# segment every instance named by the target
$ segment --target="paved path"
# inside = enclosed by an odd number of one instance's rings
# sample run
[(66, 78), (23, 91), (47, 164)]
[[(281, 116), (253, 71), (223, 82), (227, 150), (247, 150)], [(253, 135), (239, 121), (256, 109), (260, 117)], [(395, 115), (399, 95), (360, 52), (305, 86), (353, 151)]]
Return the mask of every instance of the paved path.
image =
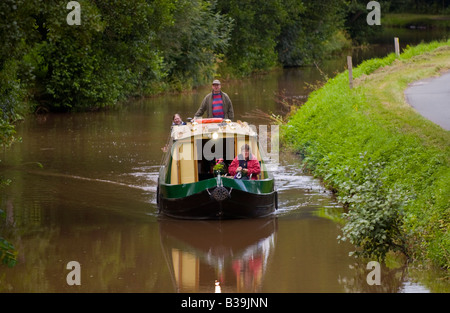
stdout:
[(407, 102), (421, 114), (426, 118), (439, 125), (446, 130), (450, 130), (450, 72), (447, 72), (439, 77), (422, 80), (412, 83), (405, 91)]

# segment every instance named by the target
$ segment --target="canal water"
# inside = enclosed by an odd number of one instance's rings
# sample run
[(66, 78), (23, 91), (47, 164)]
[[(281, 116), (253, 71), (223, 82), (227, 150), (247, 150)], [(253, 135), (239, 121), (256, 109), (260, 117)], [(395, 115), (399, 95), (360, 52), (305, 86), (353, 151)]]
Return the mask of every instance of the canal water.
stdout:
[[(4, 235), (18, 251), (18, 263), (12, 268), (0, 267), (0, 292), (214, 292), (216, 280), (224, 292), (430, 292), (427, 286), (410, 278), (408, 268), (381, 266), (381, 285), (369, 285), (366, 278), (370, 272), (365, 263), (348, 256), (353, 249), (348, 243), (338, 243), (337, 237), (341, 234), (340, 225), (325, 216), (341, 210), (332, 195), (314, 178), (302, 172), (300, 159), (283, 149), (275, 175), (279, 198), (279, 209), (273, 217), (261, 219), (228, 221), (181, 221), (158, 216), (155, 194), (162, 150), (167, 141), (172, 115), (177, 112), (184, 118), (192, 117), (210, 87), (206, 86), (191, 92), (131, 101), (120, 109), (104, 112), (63, 115), (54, 114), (30, 116), (16, 126), (21, 141), (3, 152), (0, 173), (4, 179), (11, 179), (11, 185), (1, 190), (1, 208), (5, 212)], [(304, 100), (310, 90), (306, 86), (323, 78), (317, 67), (279, 70), (266, 75), (224, 83), (222, 88), (232, 99), (236, 117), (257, 126), (269, 124), (258, 112), (284, 114), (284, 108), (275, 100), (279, 94)], [(322, 71), (331, 76), (345, 68), (346, 59), (343, 55), (319, 65)], [(366, 50), (354, 50), (356, 59), (386, 55), (385, 50), (394, 50), (394, 46), (378, 44), (369, 57)], [(67, 265), (72, 261), (80, 263), (81, 285), (68, 285), (73, 268)]]

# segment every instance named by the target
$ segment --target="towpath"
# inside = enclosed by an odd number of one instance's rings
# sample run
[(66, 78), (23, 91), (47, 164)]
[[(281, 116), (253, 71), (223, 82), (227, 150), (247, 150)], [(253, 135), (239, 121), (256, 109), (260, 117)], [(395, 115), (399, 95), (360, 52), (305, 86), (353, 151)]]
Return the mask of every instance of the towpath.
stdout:
[(450, 71), (436, 78), (429, 78), (412, 83), (405, 91), (407, 102), (420, 113), (424, 117), (439, 125), (446, 130), (450, 130)]

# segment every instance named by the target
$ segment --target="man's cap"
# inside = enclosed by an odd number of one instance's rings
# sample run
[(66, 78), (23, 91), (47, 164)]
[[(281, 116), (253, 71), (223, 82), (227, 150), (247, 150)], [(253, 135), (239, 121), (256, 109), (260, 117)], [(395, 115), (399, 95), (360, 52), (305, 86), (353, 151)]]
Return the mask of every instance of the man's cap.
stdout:
[(219, 80), (217, 80), (217, 79), (212, 82), (213, 85), (216, 84), (220, 85), (221, 84)]

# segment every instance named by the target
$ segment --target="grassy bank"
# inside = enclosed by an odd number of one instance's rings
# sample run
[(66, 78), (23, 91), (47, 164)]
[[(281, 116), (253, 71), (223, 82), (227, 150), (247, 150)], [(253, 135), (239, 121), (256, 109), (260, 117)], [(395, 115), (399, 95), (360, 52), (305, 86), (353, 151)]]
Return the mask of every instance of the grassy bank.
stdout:
[(450, 133), (419, 115), (405, 102), (404, 91), (410, 83), (420, 79), (435, 76), (450, 69), (450, 41), (425, 44), (407, 48), (398, 58), (393, 54), (381, 59), (367, 60), (354, 70), (354, 89), (348, 89), (348, 72), (341, 73), (311, 94), (307, 103), (295, 112), (282, 130), (283, 142), (301, 155), (305, 167), (322, 179), (327, 186), (335, 191), (339, 200), (347, 209), (343, 217), (345, 222), (340, 240), (348, 240), (357, 247), (356, 254), (383, 259), (389, 251), (401, 251), (411, 259), (439, 266), (448, 270), (450, 266), (449, 206), (450, 192)]
[(395, 14), (391, 13), (382, 15), (382, 19), (381, 24), (384, 26), (391, 27), (414, 28), (431, 28), (450, 29), (450, 15), (441, 15), (419, 14), (413, 14), (409, 13)]

